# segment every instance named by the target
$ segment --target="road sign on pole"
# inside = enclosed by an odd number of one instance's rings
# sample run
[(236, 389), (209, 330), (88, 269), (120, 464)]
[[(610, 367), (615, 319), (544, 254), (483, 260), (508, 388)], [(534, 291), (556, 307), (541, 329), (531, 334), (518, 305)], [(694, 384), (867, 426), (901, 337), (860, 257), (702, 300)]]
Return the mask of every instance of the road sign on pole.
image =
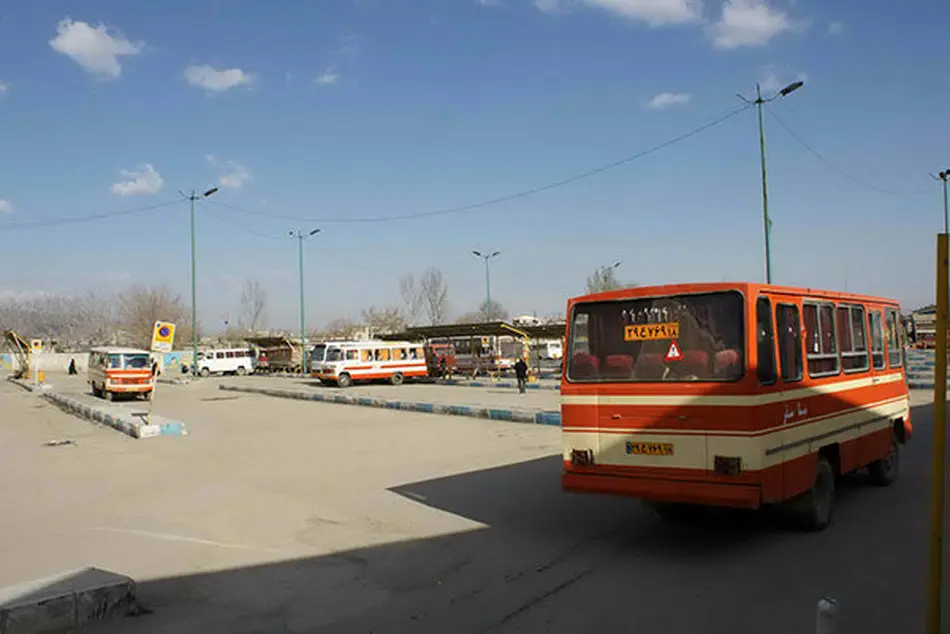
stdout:
[(168, 353), (172, 351), (175, 332), (175, 324), (169, 322), (155, 321), (151, 346), (152, 351), (157, 352)]

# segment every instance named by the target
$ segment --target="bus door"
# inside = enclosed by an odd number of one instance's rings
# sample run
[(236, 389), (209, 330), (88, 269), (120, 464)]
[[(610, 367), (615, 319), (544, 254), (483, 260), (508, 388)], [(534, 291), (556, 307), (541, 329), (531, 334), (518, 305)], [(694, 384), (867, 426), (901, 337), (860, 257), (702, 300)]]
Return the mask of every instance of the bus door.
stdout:
[[(776, 300), (774, 308), (775, 318), (775, 336), (777, 340), (778, 362), (776, 371), (780, 394), (799, 389), (804, 377), (802, 322), (799, 306), (795, 303)], [(789, 427), (798, 416), (798, 403), (791, 401), (780, 401), (780, 407), (767, 409), (780, 419), (775, 423), (781, 426), (780, 433), (772, 434), (764, 447), (766, 465), (780, 465), (779, 469), (771, 469), (769, 473), (776, 473), (775, 481), (762, 483), (764, 494), (768, 495), (774, 486), (780, 487), (783, 499), (791, 487), (795, 486), (791, 480), (787, 465), (788, 455), (787, 447), (792, 437)]]

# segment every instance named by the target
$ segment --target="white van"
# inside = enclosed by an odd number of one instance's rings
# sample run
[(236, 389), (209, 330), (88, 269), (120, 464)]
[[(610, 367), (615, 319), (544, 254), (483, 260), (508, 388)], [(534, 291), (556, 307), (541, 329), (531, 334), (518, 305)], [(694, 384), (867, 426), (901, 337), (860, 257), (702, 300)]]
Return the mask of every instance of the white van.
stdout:
[(253, 351), (247, 348), (231, 348), (225, 349), (198, 351), (196, 366), (200, 375), (206, 377), (212, 374), (235, 374), (242, 376), (253, 372), (256, 367), (256, 361)]
[(532, 342), (532, 348), (537, 351), (539, 358), (543, 360), (560, 360), (563, 355), (563, 349), (561, 340), (548, 340), (544, 341)]

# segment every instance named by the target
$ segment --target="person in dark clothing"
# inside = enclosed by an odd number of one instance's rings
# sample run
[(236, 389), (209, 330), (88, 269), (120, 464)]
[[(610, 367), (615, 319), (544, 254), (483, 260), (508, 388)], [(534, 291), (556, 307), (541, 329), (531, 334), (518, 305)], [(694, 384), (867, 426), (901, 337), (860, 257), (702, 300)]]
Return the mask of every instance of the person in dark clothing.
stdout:
[(444, 355), (439, 357), (438, 367), (439, 369), (439, 377), (442, 379), (447, 379), (446, 359)]
[(78, 374), (76, 363), (74, 358), (71, 358), (68, 367), (68, 374), (70, 375), (74, 375)]
[(520, 393), (525, 393), (526, 389), (526, 383), (528, 368), (527, 364), (523, 358), (519, 358), (517, 362), (514, 364), (514, 368), (517, 380), (518, 388)]

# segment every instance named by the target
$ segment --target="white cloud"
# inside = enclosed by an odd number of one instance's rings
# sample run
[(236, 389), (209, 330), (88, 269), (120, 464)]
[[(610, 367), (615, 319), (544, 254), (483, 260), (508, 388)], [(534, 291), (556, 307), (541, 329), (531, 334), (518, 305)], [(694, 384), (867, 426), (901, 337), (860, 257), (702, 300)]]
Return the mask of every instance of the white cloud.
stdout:
[(796, 81), (806, 81), (809, 77), (804, 73), (798, 73), (794, 78), (788, 79), (787, 76), (780, 76), (776, 74), (774, 67), (767, 67), (762, 78), (759, 82), (760, 89), (767, 96), (776, 93), (786, 86)]
[(652, 26), (658, 25), (695, 22), (701, 19), (702, 0), (541, 0), (535, 0), (535, 6), (540, 10), (546, 12), (556, 12), (567, 9), (570, 4), (580, 4), (599, 9), (630, 19), (645, 21)]
[(238, 86), (251, 84), (256, 77), (238, 68), (218, 70), (209, 65), (193, 65), (186, 68), (184, 74), (188, 84), (202, 88), (209, 91), (216, 92), (224, 91)]
[(8, 92), (9, 90), (9, 85), (4, 83), (0, 82), (0, 94), (4, 94)]
[(691, 95), (687, 93), (662, 92), (653, 97), (646, 106), (651, 109), (665, 109), (672, 106), (687, 104), (691, 99)]
[(0, 199), (0, 214), (8, 214), (13, 213), (14, 209), (12, 203), (8, 202), (10, 201)]
[(476, 0), (477, 4), (487, 7), (498, 6), (503, 4), (503, 0)]
[(357, 35), (348, 35), (339, 37), (339, 44), (336, 50), (337, 53), (342, 54), (354, 54), (359, 53), (363, 42), (363, 38)]
[(205, 159), (220, 170), (226, 170), (219, 176), (219, 183), (223, 188), (237, 189), (241, 188), (251, 177), (249, 170), (243, 165), (234, 161), (228, 161), (222, 165), (213, 155), (208, 154)]
[(838, 35), (844, 32), (844, 24), (838, 21), (834, 21), (829, 24), (827, 30), (827, 35)]
[(144, 42), (134, 43), (118, 33), (112, 33), (102, 24), (94, 27), (83, 21), (73, 21), (68, 18), (57, 23), (57, 36), (48, 43), (56, 51), (69, 57), (89, 73), (104, 77), (119, 78), (122, 69), (118, 59), (122, 56), (132, 56), (141, 53), (145, 46)]
[(711, 25), (709, 31), (715, 46), (721, 49), (732, 49), (744, 46), (763, 46), (774, 37), (784, 32), (791, 30), (795, 27), (787, 13), (771, 7), (766, 0), (725, 0), (720, 19)]
[(315, 78), (314, 81), (317, 85), (326, 86), (338, 83), (339, 75), (334, 67), (329, 67), (322, 73)]
[(151, 164), (145, 164), (140, 166), (135, 170), (121, 170), (120, 174), (125, 180), (114, 183), (111, 189), (114, 194), (122, 196), (155, 194), (160, 191), (165, 183), (159, 173), (155, 170)]

